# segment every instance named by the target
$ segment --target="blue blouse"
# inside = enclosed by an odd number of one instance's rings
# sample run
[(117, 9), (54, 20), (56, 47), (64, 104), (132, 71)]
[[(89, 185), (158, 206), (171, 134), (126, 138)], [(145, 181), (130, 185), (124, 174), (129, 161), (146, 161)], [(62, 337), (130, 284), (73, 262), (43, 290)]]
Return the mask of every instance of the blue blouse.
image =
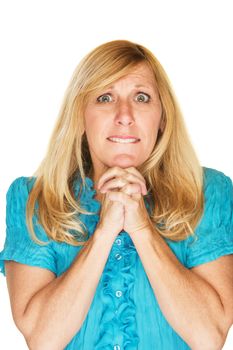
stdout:
[[(127, 232), (122, 231), (115, 240), (97, 287), (95, 295), (88, 313), (80, 329), (70, 342), (65, 349), (74, 350), (155, 350), (173, 349), (186, 350), (190, 348), (185, 341), (178, 335), (164, 317), (136, 249), (130, 237)], [(214, 169), (203, 167), (204, 173), (204, 190), (205, 204), (203, 217), (195, 231), (199, 239), (194, 244), (191, 236), (184, 240), (177, 242), (165, 239), (166, 242), (181, 263), (188, 269), (198, 265), (212, 261), (224, 255), (233, 254), (233, 188), (231, 179), (223, 173)], [(4, 248), (0, 254), (0, 270), (5, 276), (4, 260), (12, 260), (21, 263), (51, 270), (58, 277), (68, 269), (79, 252), (82, 248), (52, 241), (46, 246), (39, 246), (30, 238), (25, 221), (26, 202), (29, 192), (33, 185), (35, 178), (19, 177), (12, 182), (7, 192), (6, 229), (6, 238)], [(88, 210), (97, 212), (90, 216), (81, 214), (81, 218), (89, 230), (88, 237), (92, 235), (99, 220), (99, 210), (102, 204), (94, 198), (96, 192), (93, 187), (93, 181), (87, 177), (86, 182), (87, 186), (81, 195), (81, 204)], [(37, 225), (36, 230), (37, 235), (43, 240), (48, 239), (45, 232), (41, 226)], [(80, 183), (77, 180), (74, 184), (74, 194), (78, 195), (78, 187)]]

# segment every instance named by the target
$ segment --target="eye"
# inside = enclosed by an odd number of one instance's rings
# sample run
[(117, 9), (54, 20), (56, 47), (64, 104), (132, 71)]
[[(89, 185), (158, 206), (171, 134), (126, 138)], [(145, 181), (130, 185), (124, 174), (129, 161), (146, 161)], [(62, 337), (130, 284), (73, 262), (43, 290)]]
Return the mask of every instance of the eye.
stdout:
[(110, 102), (109, 97), (111, 98), (111, 94), (104, 94), (100, 96), (97, 98), (97, 100), (98, 102), (103, 103)]
[(147, 94), (142, 92), (139, 92), (137, 95), (137, 101), (139, 102), (143, 102), (147, 103), (149, 102), (151, 98), (150, 95)]

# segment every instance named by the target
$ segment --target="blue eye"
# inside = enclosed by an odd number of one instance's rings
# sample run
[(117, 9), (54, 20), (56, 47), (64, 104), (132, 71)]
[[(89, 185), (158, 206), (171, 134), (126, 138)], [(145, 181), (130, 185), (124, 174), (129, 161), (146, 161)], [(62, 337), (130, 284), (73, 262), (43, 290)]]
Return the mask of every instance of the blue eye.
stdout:
[(137, 96), (141, 97), (138, 99), (137, 97), (137, 101), (139, 102), (143, 102), (147, 103), (149, 102), (151, 98), (148, 94), (141, 92), (139, 92)]
[(109, 97), (111, 97), (111, 94), (104, 94), (100, 96), (97, 98), (97, 100), (98, 102), (103, 103), (110, 102), (108, 98)]

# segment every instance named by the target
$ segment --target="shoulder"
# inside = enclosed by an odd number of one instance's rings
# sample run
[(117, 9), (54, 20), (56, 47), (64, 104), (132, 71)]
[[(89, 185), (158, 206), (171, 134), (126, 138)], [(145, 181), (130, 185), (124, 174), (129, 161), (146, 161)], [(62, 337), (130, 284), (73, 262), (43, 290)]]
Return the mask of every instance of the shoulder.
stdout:
[(232, 182), (231, 178), (228, 175), (221, 171), (213, 168), (206, 167), (202, 166), (203, 170), (204, 184), (207, 185), (210, 183), (218, 182), (219, 183), (227, 181), (228, 182)]
[(36, 177), (30, 176), (32, 177), (21, 176), (16, 178), (15, 178), (10, 184), (8, 188), (7, 192), (14, 192), (19, 190), (21, 191), (25, 191), (28, 193), (29, 193), (33, 186), (36, 179)]
[(197, 240), (193, 240), (192, 235), (185, 241), (187, 244), (186, 267), (190, 268), (216, 259), (224, 255), (231, 254), (233, 253), (233, 187), (231, 178), (221, 171), (211, 168), (203, 167), (203, 180), (204, 202), (204, 207), (203, 214), (195, 230)]
[(201, 223), (201, 227), (207, 225), (211, 225), (212, 228), (217, 227), (224, 225), (229, 226), (232, 222), (233, 200), (233, 186), (231, 178), (221, 171), (215, 169), (204, 167), (203, 180), (204, 204), (204, 210), (202, 219)]
[(203, 167), (203, 171), (204, 181), (205, 185), (209, 185), (207, 184), (215, 182), (221, 183), (223, 180), (223, 182), (231, 180), (231, 178), (223, 172), (219, 170), (212, 168), (207, 167)]
[(203, 187), (205, 202), (207, 204), (217, 204), (223, 205), (228, 203), (229, 201), (232, 206), (233, 194), (233, 186), (231, 178), (227, 175), (221, 171), (215, 169), (204, 167), (203, 168)]
[(10, 184), (7, 191), (6, 196), (6, 220), (8, 225), (12, 225), (16, 223), (21, 225), (24, 220), (26, 205), (29, 193), (32, 188), (36, 178), (30, 177), (21, 176), (14, 179)]
[(12, 260), (24, 264), (32, 266), (36, 266), (49, 269), (56, 274), (56, 254), (54, 248), (53, 241), (48, 238), (47, 234), (43, 228), (38, 222), (36, 217), (33, 216), (34, 231), (37, 238), (47, 244), (40, 245), (33, 240), (28, 228), (26, 217), (26, 206), (29, 193), (31, 190), (36, 179), (35, 177), (28, 177), (22, 176), (16, 178), (11, 182), (6, 194), (6, 237), (3, 250), (0, 254), (0, 272), (6, 273), (5, 272), (4, 260)]
[(231, 192), (233, 187), (231, 178), (223, 172), (219, 170), (211, 168), (205, 167), (203, 167), (203, 188), (205, 196), (205, 197), (209, 197), (211, 194), (220, 195), (229, 191)]
[(10, 184), (7, 190), (6, 196), (7, 202), (11, 201), (14, 199), (20, 201), (25, 200), (28, 196), (34, 184), (36, 179), (35, 177), (30, 177), (22, 176), (14, 179)]

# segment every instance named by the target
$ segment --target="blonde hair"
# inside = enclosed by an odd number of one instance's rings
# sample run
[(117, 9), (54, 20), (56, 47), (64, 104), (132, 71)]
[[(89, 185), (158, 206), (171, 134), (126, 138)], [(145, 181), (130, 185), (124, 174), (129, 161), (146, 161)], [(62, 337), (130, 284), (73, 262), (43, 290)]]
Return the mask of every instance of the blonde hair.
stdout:
[[(92, 163), (84, 130), (84, 122), (83, 117), (86, 104), (91, 96), (113, 82), (129, 73), (138, 64), (144, 62), (150, 67), (155, 78), (162, 107), (162, 116), (165, 126), (163, 131), (159, 133), (155, 146), (149, 158), (137, 168), (146, 180), (150, 195), (148, 196), (151, 206), (150, 218), (157, 230), (162, 236), (175, 241), (180, 241), (194, 234), (194, 230), (202, 216), (204, 199), (203, 194), (203, 170), (198, 160), (190, 141), (178, 103), (168, 78), (163, 68), (152, 52), (143, 46), (126, 40), (117, 40), (101, 44), (83, 58), (74, 72), (64, 98), (48, 147), (45, 157), (33, 175), (36, 179), (33, 187), (29, 194), (26, 213), (27, 226), (32, 237), (38, 244), (45, 244), (37, 238), (34, 230), (32, 217), (35, 213), (39, 222), (51, 240), (79, 246), (84, 244), (89, 229), (78, 219), (77, 214), (93, 215), (94, 214), (83, 209), (73, 193), (72, 186), (78, 174), (81, 178), (79, 193), (85, 188), (85, 178), (93, 172)], [(35, 206), (38, 201), (38, 210), (36, 213)], [(77, 240), (81, 233), (82, 242)]]

